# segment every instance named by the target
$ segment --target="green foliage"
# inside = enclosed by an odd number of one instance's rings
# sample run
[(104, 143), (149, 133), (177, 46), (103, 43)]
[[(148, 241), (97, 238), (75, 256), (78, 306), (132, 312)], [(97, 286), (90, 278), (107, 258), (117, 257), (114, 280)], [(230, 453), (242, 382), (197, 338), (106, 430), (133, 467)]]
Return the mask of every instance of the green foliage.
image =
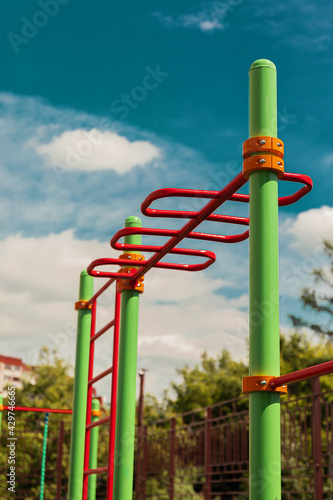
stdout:
[(333, 282), (333, 242), (326, 240), (323, 243), (323, 249), (328, 261), (328, 265), (320, 268), (314, 268), (311, 273), (314, 279), (317, 289), (310, 289), (308, 286), (303, 289), (300, 297), (304, 308), (314, 313), (319, 318), (320, 322), (314, 322), (291, 315), (290, 316), (295, 328), (304, 327), (308, 327), (314, 332), (324, 338), (328, 338), (333, 339), (332, 321), (333, 317), (333, 298), (332, 294)]
[[(16, 389), (15, 400), (15, 406), (61, 408), (71, 408), (72, 403), (73, 380), (69, 375), (70, 365), (57, 357), (56, 352), (43, 347), (39, 354), (38, 363), (31, 373), (31, 380), (26, 380), (21, 390)], [(39, 497), (39, 486), (45, 413), (20, 412), (15, 410), (15, 437), (17, 437), (16, 456), (16, 498), (23, 498), (34, 500)], [(55, 498), (56, 492), (56, 464), (58, 452), (57, 445), (60, 421), (64, 420), (67, 437), (71, 421), (71, 415), (50, 414), (49, 421), (49, 430), (47, 448), (46, 477), (45, 483), (44, 498)], [(4, 478), (8, 470), (6, 442), (9, 435), (7, 423), (7, 412), (4, 412), (2, 425), (0, 463), (1, 474)], [(8, 493), (6, 484), (3, 480), (0, 484), (0, 498), (7, 498)], [(69, 439), (66, 439), (63, 448), (64, 456), (69, 457)], [(63, 468), (63, 478), (66, 482), (68, 463)]]
[(223, 350), (222, 354), (216, 358), (208, 357), (207, 353), (202, 354), (201, 366), (198, 365), (193, 368), (186, 366), (176, 372), (182, 377), (182, 381), (179, 385), (174, 382), (171, 385), (172, 390), (176, 397), (174, 398), (167, 397), (167, 408), (174, 413), (181, 413), (208, 406), (220, 401), (236, 398), (241, 395), (241, 379), (248, 374), (248, 370), (246, 366), (243, 362), (237, 362), (232, 359), (228, 351)]

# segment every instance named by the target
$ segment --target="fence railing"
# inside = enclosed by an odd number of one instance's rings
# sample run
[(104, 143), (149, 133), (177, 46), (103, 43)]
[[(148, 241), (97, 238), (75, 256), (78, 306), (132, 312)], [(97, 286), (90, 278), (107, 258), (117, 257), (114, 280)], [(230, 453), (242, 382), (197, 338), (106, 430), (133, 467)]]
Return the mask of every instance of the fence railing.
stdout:
[[(248, 430), (248, 400), (244, 397), (215, 404), (207, 408), (185, 413), (144, 428), (139, 447), (140, 452), (137, 458), (141, 477), (136, 483), (136, 500), (155, 499), (175, 500), (182, 499), (244, 499), (248, 499), (249, 463)], [(318, 377), (311, 382), (311, 388), (308, 395), (302, 397), (282, 398), (281, 412), (282, 458), (282, 499), (321, 500), (325, 498), (333, 498), (333, 391), (320, 393), (320, 382)], [(272, 478), (281, 465), (271, 463), (269, 472)], [(259, 471), (252, 480), (264, 485)]]

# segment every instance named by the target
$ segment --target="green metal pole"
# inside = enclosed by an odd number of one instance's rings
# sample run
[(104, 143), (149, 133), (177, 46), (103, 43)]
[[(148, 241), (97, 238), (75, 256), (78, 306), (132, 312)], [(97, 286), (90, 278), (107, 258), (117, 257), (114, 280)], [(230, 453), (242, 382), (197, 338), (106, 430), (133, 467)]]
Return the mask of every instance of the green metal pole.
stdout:
[(2, 420), (3, 412), (3, 396), (4, 395), (0, 394), (0, 408), (1, 406), (0, 415), (0, 437), (1, 435)]
[[(90, 342), (91, 316), (91, 309), (78, 309), (78, 321), (74, 386), (71, 442), (70, 453), (70, 464), (69, 481), (68, 500), (82, 500), (83, 480), (84, 448), (85, 440), (86, 412), (88, 384), (88, 373)], [(93, 279), (85, 270), (81, 272), (80, 278), (79, 301), (89, 300), (93, 294)]]
[(41, 470), (40, 491), (40, 493), (39, 500), (44, 500), (44, 494), (45, 476), (46, 456), (47, 448), (48, 426), (49, 413), (47, 411), (45, 414), (44, 426), (43, 441), (42, 453)]
[[(250, 335), (250, 375), (280, 375), (279, 337), (279, 294), (278, 271), (278, 182), (276, 173), (263, 170), (250, 173)], [(250, 409), (249, 435), (250, 455), (250, 500), (281, 500), (281, 454), (280, 425), (280, 395), (272, 392), (252, 392), (249, 397)], [(249, 133), (250, 137), (263, 135), (277, 137), (277, 111), (276, 66), (270, 61), (262, 59), (253, 63), (249, 71), (250, 89), (250, 106)]]
[[(114, 483), (113, 496), (114, 500), (131, 500), (133, 492), (134, 445), (135, 431), (136, 390), (137, 370), (137, 349), (139, 292), (135, 290), (123, 290), (121, 300), (120, 333), (119, 363), (118, 374), (118, 393), (116, 424), (115, 455)], [(137, 217), (128, 217), (125, 222), (125, 227), (142, 227), (141, 220)], [(125, 243), (134, 244), (141, 244), (141, 235), (132, 235), (124, 238)]]
[[(90, 431), (90, 444), (89, 465), (89, 469), (93, 469), (97, 468), (98, 458), (98, 444), (99, 426), (95, 426)], [(88, 500), (96, 500), (97, 474), (93, 474), (89, 476), (88, 483), (88, 494), (87, 496)], [(91, 423), (99, 420), (100, 407), (100, 403), (98, 399), (92, 399), (92, 412)]]

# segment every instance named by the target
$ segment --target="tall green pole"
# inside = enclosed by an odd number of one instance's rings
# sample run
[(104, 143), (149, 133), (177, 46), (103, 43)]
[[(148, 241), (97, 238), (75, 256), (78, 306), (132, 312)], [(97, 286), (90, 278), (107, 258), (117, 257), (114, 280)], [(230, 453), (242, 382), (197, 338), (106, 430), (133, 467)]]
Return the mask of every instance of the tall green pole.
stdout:
[[(98, 458), (98, 444), (99, 426), (97, 426), (90, 429), (90, 441), (89, 464), (89, 469), (93, 469), (97, 468)], [(96, 500), (97, 474), (93, 474), (89, 476), (88, 483), (88, 494), (87, 496), (88, 500)], [(92, 413), (91, 422), (99, 421), (100, 413), (100, 403), (98, 399), (92, 399)]]
[[(113, 496), (114, 500), (131, 500), (133, 492), (134, 444), (135, 434), (136, 388), (137, 372), (137, 349), (139, 292), (135, 290), (123, 290), (121, 300), (120, 333), (119, 361), (118, 376), (118, 392), (116, 424), (115, 455), (114, 483)], [(142, 227), (141, 220), (137, 217), (128, 217), (125, 222), (125, 227)], [(132, 235), (124, 238), (124, 243), (135, 244), (141, 244), (141, 235)]]
[(47, 446), (48, 428), (48, 424), (49, 414), (47, 411), (45, 414), (44, 424), (43, 443), (42, 451), (41, 470), (40, 491), (40, 493), (39, 500), (44, 500), (44, 494), (45, 478), (46, 458)]
[(0, 437), (1, 435), (1, 429), (2, 423), (3, 407), (3, 396), (4, 395), (0, 394)]
[[(70, 466), (69, 479), (68, 500), (82, 500), (84, 455), (87, 398), (88, 384), (88, 373), (90, 342), (91, 316), (91, 309), (86, 309), (78, 308), (78, 319), (76, 353), (73, 404), (72, 426), (70, 456)], [(84, 269), (80, 276), (79, 301), (87, 301), (93, 296), (93, 278), (91, 278)]]
[[(278, 260), (278, 182), (276, 173), (265, 170), (250, 172), (250, 292), (250, 375), (280, 375), (279, 337), (279, 307)], [(280, 395), (272, 392), (252, 392), (249, 397), (250, 411), (249, 433), (250, 455), (250, 500), (281, 500), (281, 492)], [(277, 110), (276, 67), (271, 61), (263, 59), (254, 62), (249, 71), (250, 89), (250, 98), (249, 136), (268, 136), (277, 137)]]

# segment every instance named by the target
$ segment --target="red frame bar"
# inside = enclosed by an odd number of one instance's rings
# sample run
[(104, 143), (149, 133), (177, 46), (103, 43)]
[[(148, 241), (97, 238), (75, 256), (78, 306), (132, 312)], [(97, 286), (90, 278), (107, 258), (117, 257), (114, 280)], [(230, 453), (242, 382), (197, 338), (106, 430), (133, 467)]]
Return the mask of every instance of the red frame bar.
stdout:
[(98, 468), (85, 470), (84, 472), (84, 476), (87, 476), (93, 474), (103, 473), (107, 473), (108, 471), (108, 467), (100, 467)]
[[(89, 383), (93, 376), (94, 352), (94, 342), (91, 342), (91, 339), (95, 336), (96, 322), (96, 315), (97, 303), (96, 299), (92, 301), (91, 327), (90, 336), (89, 364), (88, 367), (88, 384), (87, 401), (86, 424), (85, 442), (84, 455), (84, 465), (83, 470), (88, 470), (89, 466), (90, 444), (90, 429), (89, 425), (91, 421), (92, 392), (93, 386)], [(83, 491), (82, 500), (87, 500), (88, 492), (88, 476), (84, 476), (83, 481)]]
[[(3, 410), (14, 411), (23, 411), (29, 412), (27, 411), (36, 412), (42, 412), (55, 413), (68, 414), (72, 414), (72, 410), (70, 409), (61, 409), (43, 408), (25, 407), (17, 406), (13, 406), (3, 405)], [(10, 409), (13, 408), (13, 410)]]
[[(110, 416), (106, 416), (94, 422), (90, 422), (86, 427), (87, 430), (89, 430), (94, 427), (105, 424), (106, 423), (110, 421)], [(87, 470), (86, 468), (85, 470)]]
[(116, 420), (117, 394), (118, 374), (119, 350), (120, 328), (121, 293), (117, 290), (115, 300), (115, 321), (114, 330), (113, 353), (113, 360), (112, 364), (113, 368), (112, 379), (111, 393), (110, 416), (109, 446), (108, 463), (108, 469), (109, 471), (107, 479), (107, 493), (106, 500), (113, 500), (114, 466), (115, 442)]
[(295, 382), (309, 379), (314, 378), (320, 375), (328, 374), (333, 372), (333, 361), (330, 361), (303, 369), (278, 377), (276, 377), (270, 380), (269, 385), (273, 388)]
[(114, 321), (115, 321), (114, 319), (106, 325), (100, 330), (92, 337), (91, 336), (90, 342), (92, 343), (96, 340), (103, 334), (108, 330), (114, 326)]
[(102, 372), (98, 375), (94, 377), (90, 380), (88, 382), (88, 386), (92, 385), (106, 376), (111, 373), (112, 373), (113, 368), (111, 367)]

